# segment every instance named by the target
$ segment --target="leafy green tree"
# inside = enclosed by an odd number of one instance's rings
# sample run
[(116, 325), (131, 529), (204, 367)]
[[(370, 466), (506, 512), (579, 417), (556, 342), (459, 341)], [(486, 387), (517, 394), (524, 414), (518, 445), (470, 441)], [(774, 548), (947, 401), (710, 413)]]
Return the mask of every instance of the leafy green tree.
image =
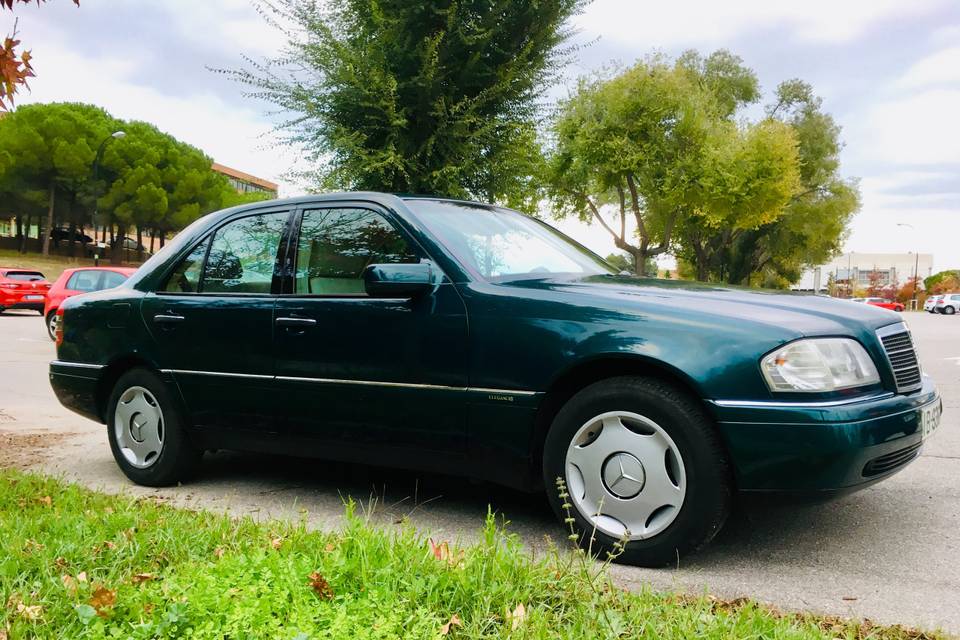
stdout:
[(960, 270), (947, 270), (939, 272), (928, 277), (923, 280), (923, 284), (925, 291), (929, 294), (936, 294), (960, 291)]
[[(179, 141), (146, 122), (133, 121), (124, 124), (126, 136), (107, 146), (101, 165), (101, 174), (105, 177), (106, 187), (98, 202), (99, 212), (118, 228), (119, 237), (125, 237), (129, 228), (136, 228), (138, 244), (142, 245), (143, 229), (155, 229), (163, 239), (168, 231), (182, 228), (200, 216), (220, 207), (228, 187), (226, 179), (211, 170), (211, 159), (194, 147)], [(119, 261), (121, 251), (111, 252), (113, 261)]]
[[(578, 215), (582, 220), (598, 222), (612, 235), (617, 248), (632, 255), (636, 266), (675, 247), (675, 231), (728, 228), (753, 228), (773, 220), (798, 187), (796, 140), (790, 128), (772, 119), (742, 127), (733, 118), (739, 106), (757, 98), (757, 81), (735, 56), (720, 50), (705, 59), (690, 51), (673, 63), (663, 56), (653, 56), (614, 76), (581, 80), (577, 92), (560, 106), (547, 173), (556, 216)], [(636, 243), (626, 235), (626, 216), (632, 215), (637, 227)], [(614, 208), (619, 224), (606, 221), (603, 208)]]
[(0, 191), (26, 207), (29, 212), (35, 210), (38, 193), (46, 193), (46, 221), (41, 250), (45, 256), (49, 252), (50, 230), (54, 228), (59, 197), (63, 220), (68, 210), (83, 218), (92, 205), (91, 182), (91, 168), (99, 141), (109, 134), (116, 122), (103, 110), (95, 106), (73, 103), (55, 103), (42, 105), (26, 105), (0, 120)]
[(798, 80), (783, 82), (777, 89), (775, 102), (766, 109), (768, 118), (790, 127), (795, 134), (798, 146), (800, 187), (788, 200), (775, 218), (761, 225), (736, 227), (723, 225), (714, 228), (702, 227), (691, 230), (677, 253), (681, 259), (696, 266), (697, 278), (783, 288), (798, 280), (804, 268), (825, 262), (839, 251), (845, 238), (848, 223), (859, 207), (859, 192), (855, 181), (843, 179), (839, 174), (840, 130), (830, 115), (823, 112), (820, 99), (815, 96), (809, 84)]
[(311, 177), (321, 189), (362, 189), (439, 194), (501, 202), (531, 210), (535, 208), (541, 157), (535, 134), (539, 115), (538, 99), (552, 85), (570, 50), (564, 45), (571, 33), (565, 23), (583, 4), (585, 0), (541, 0), (537, 2), (515, 2), (508, 0), (348, 0), (332, 3), (303, 0), (278, 0), (262, 4), (263, 14), (276, 25), (286, 25), (287, 47), (280, 57), (245, 69), (225, 72), (251, 87), (251, 94), (275, 104), (291, 116), (281, 126), (291, 142), (303, 146), (318, 168)]

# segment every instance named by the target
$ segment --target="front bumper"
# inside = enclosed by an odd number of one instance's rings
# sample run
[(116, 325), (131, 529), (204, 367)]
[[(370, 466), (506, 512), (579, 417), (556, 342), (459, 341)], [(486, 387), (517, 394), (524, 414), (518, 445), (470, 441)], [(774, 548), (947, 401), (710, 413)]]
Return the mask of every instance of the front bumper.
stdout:
[(846, 492), (862, 488), (896, 473), (919, 456), (922, 444), (921, 410), (941, 402), (940, 396), (930, 378), (924, 376), (922, 389), (908, 395), (883, 394), (848, 403), (762, 403), (713, 401), (709, 403), (732, 458), (738, 487), (741, 491), (771, 491), (797, 493)]

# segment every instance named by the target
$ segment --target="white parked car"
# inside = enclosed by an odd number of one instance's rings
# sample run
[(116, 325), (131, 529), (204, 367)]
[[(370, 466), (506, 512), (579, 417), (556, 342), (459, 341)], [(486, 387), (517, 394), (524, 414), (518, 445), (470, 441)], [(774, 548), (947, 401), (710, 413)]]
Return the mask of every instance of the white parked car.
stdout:
[(959, 311), (960, 311), (960, 294), (956, 293), (942, 295), (939, 300), (935, 303), (935, 312), (948, 315), (952, 315)]
[(935, 306), (938, 301), (944, 297), (941, 295), (934, 295), (928, 297), (925, 302), (923, 307), (924, 311), (931, 313), (936, 313)]

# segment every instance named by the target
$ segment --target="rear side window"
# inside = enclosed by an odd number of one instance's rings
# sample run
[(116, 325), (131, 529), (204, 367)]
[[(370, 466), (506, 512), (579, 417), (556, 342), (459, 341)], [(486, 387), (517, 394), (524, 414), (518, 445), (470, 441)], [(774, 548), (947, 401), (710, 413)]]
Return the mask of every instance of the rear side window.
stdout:
[(81, 270), (72, 274), (67, 284), (67, 289), (71, 290), (87, 292), (95, 291), (101, 288), (99, 284), (102, 272), (90, 270)]
[(250, 216), (230, 222), (215, 233), (205, 264), (201, 284), (201, 293), (270, 294), (278, 248), (288, 214), (283, 212)]
[(26, 271), (9, 271), (5, 274), (8, 279), (22, 281), (38, 281), (44, 279), (44, 275), (40, 272)]

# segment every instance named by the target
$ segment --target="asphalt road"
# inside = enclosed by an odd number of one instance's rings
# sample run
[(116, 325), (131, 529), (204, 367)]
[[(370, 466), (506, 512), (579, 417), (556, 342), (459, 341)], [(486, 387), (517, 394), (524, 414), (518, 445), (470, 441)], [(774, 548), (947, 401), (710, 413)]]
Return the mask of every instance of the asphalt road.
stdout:
[[(628, 588), (654, 587), (730, 598), (746, 596), (787, 609), (869, 618), (882, 623), (896, 623), (960, 633), (960, 318), (914, 313), (904, 316), (912, 328), (926, 371), (936, 379), (944, 398), (944, 422), (919, 459), (901, 473), (871, 488), (826, 504), (800, 505), (756, 499), (742, 501), (724, 530), (706, 551), (682, 560), (675, 569), (653, 570), (615, 566), (615, 579)], [(343, 499), (351, 495), (384, 527), (406, 519), (436, 538), (469, 540), (475, 535), (490, 505), (510, 521), (509, 529), (521, 535), (534, 551), (543, 548), (545, 535), (563, 545), (564, 533), (556, 524), (544, 498), (458, 479), (312, 461), (223, 453), (207, 456), (201, 477), (186, 486), (162, 490), (136, 488), (123, 477), (111, 459), (104, 428), (62, 409), (49, 389), (46, 364), (55, 355), (39, 314), (9, 312), (0, 316), (0, 463), (50, 472), (106, 491), (158, 495), (177, 504), (262, 517), (305, 517), (316, 527), (335, 527), (340, 523)]]

